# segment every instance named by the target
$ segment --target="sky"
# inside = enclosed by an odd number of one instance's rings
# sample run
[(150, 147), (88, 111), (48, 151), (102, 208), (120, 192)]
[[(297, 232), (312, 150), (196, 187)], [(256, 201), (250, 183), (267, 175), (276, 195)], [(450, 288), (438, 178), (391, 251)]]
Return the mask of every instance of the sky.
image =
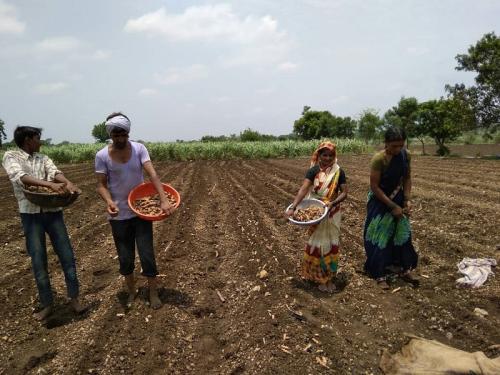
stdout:
[(402, 96), (415, 96), (420, 102), (445, 96), (445, 85), (458, 83), (473, 84), (474, 73), (456, 71), (455, 55), (464, 53), (486, 33), (500, 31), (500, 0), (296, 0), (292, 1), (248, 0), (233, 1), (135, 0), (0, 0), (0, 115), (10, 141), (17, 124), (43, 127), (43, 138), (51, 138), (53, 142), (94, 142), (91, 129), (113, 111), (122, 111), (132, 120), (131, 138), (147, 141), (196, 140), (205, 135), (223, 135), (238, 134), (248, 128), (267, 134), (290, 134), (305, 105), (315, 110), (327, 110), (338, 116), (357, 118), (363, 110), (373, 109), (382, 114), (397, 103)]

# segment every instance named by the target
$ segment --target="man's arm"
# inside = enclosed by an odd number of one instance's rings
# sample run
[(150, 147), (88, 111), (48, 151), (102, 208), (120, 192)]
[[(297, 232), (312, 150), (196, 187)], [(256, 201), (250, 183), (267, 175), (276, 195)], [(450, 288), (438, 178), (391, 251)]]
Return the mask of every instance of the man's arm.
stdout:
[(67, 189), (65, 188), (65, 184), (39, 179), (29, 175), (23, 169), (18, 159), (14, 156), (8, 153), (7, 152), (4, 156), (2, 164), (6, 171), (11, 181), (16, 184), (26, 186), (41, 186), (49, 188), (58, 193), (62, 194), (67, 192)]
[(151, 161), (146, 161), (143, 165), (144, 169), (148, 175), (151, 181), (155, 187), (160, 197), (161, 209), (168, 215), (172, 214), (175, 209), (169, 202), (163, 189), (162, 184), (155, 170)]
[(76, 193), (74, 192), (80, 193), (81, 191), (78, 187), (66, 178), (62, 172), (60, 172), (54, 175), (54, 181), (59, 182), (64, 184), (67, 190), (71, 193)]
[(107, 208), (107, 212), (112, 216), (118, 216), (119, 210), (116, 204), (113, 200), (108, 188), (107, 175), (100, 173), (96, 173), (97, 183), (96, 191), (101, 197), (105, 201)]

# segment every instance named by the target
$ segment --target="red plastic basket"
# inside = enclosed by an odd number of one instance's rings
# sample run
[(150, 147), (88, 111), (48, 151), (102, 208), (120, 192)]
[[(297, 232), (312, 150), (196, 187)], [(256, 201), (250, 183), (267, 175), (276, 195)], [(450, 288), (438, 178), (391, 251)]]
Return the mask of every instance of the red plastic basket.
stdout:
[[(129, 193), (128, 198), (128, 204), (131, 210), (139, 217), (145, 220), (152, 221), (157, 221), (165, 219), (168, 215), (164, 213), (160, 215), (145, 215), (137, 211), (133, 206), (133, 202), (137, 199), (155, 195), (157, 191), (152, 182), (146, 182), (148, 183), (143, 183), (137, 186)], [(176, 209), (179, 205), (181, 200), (180, 195), (171, 185), (166, 184), (162, 184), (164, 191), (168, 193), (174, 197), (176, 202), (174, 206)]]

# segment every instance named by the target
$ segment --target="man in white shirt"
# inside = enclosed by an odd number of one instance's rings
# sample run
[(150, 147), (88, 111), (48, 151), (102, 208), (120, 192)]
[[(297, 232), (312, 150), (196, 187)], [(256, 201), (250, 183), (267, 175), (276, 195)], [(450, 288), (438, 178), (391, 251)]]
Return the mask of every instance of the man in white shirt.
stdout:
[(2, 164), (6, 171), (13, 186), (15, 196), (18, 201), (19, 210), (26, 240), (27, 251), (31, 258), (33, 271), (42, 309), (34, 315), (39, 320), (44, 320), (51, 314), (53, 306), (53, 296), (48, 271), (46, 241), (45, 233), (49, 235), (53, 247), (58, 257), (65, 276), (67, 291), (71, 306), (76, 313), (82, 313), (86, 308), (81, 305), (78, 299), (79, 291), (79, 285), (76, 270), (74, 254), (63, 218), (62, 208), (43, 208), (30, 202), (23, 193), (23, 186), (40, 186), (49, 188), (58, 193), (72, 193), (78, 190), (74, 184), (65, 178), (63, 174), (47, 156), (39, 153), (41, 129), (27, 126), (18, 126), (14, 132), (14, 141), (20, 149), (8, 151), (4, 154)]

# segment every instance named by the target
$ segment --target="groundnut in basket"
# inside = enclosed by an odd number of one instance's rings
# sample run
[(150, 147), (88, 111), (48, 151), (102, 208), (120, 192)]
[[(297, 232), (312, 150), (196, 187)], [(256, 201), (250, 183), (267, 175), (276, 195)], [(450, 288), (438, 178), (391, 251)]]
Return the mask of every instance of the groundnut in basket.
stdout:
[[(133, 203), (135, 209), (144, 215), (148, 215), (155, 216), (161, 215), (163, 212), (161, 208), (160, 198), (158, 194), (154, 194), (156, 195), (136, 199)], [(172, 195), (167, 192), (164, 192), (167, 198), (171, 205), (176, 205), (176, 200)]]
[(28, 186), (26, 189), (32, 192), (38, 193), (53, 194), (55, 195), (60, 194), (50, 188), (42, 186)]
[(307, 222), (315, 220), (320, 218), (324, 213), (324, 208), (316, 206), (312, 206), (304, 209), (300, 209), (296, 210), (293, 216), (293, 219), (302, 222)]

